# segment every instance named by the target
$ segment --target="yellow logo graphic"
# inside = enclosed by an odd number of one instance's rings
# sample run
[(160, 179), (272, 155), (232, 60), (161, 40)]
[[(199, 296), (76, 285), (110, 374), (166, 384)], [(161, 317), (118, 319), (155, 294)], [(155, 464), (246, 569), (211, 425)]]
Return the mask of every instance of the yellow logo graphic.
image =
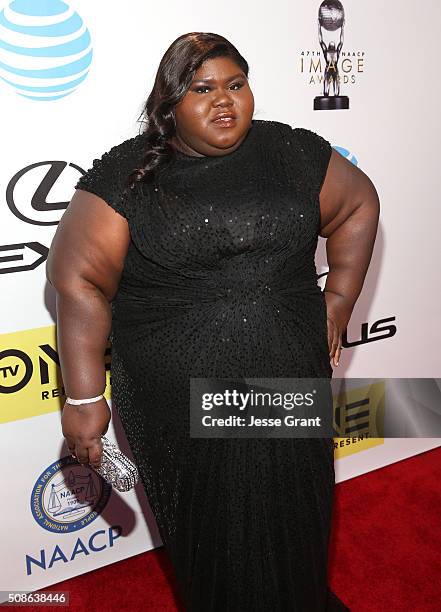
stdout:
[[(56, 325), (0, 335), (0, 423), (8, 422), (28, 418), (61, 410), (65, 400), (65, 392), (62, 381), (60, 365), (56, 342)], [(105, 354), (105, 361), (107, 384), (105, 394), (106, 399), (110, 399), (110, 343)]]
[(385, 382), (382, 381), (354, 389), (349, 389), (333, 397), (334, 411), (334, 428), (336, 432), (346, 437), (334, 438), (335, 458), (341, 458), (352, 454), (384, 443), (385, 388)]

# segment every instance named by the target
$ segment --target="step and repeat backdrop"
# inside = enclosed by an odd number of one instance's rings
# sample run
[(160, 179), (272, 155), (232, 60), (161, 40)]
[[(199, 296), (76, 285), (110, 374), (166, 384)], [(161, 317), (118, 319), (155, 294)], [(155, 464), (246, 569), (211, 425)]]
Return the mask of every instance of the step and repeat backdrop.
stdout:
[[(441, 8), (436, 0), (424, 2), (424, 11), (410, 1), (353, 0), (318, 2), (307, 0), (241, 1), (239, 12), (232, 2), (218, 6), (204, 1), (155, 3), (133, 0), (127, 8), (114, 0), (104, 4), (77, 0), (17, 0), (0, 3), (0, 83), (2, 148), (0, 226), (0, 485), (2, 496), (0, 530), (0, 591), (35, 590), (161, 545), (153, 514), (140, 486), (128, 493), (117, 493), (92, 471), (76, 463), (70, 456), (61, 433), (60, 416), (64, 393), (57, 350), (55, 294), (45, 275), (45, 261), (56, 227), (71, 199), (78, 176), (112, 146), (140, 132), (139, 115), (151, 89), (159, 61), (170, 43), (184, 32), (201, 31), (220, 33), (234, 43), (250, 64), (250, 84), (255, 97), (255, 118), (272, 119), (311, 129), (329, 140), (334, 148), (369, 175), (381, 198), (381, 219), (370, 269), (345, 336), (341, 360), (333, 375), (338, 378), (367, 378), (367, 384), (351, 388), (345, 399), (347, 410), (362, 405), (358, 420), (352, 415), (354, 437), (335, 438), (336, 481), (345, 480), (440, 445), (439, 437), (391, 438), (365, 435), (368, 418), (385, 418), (383, 386), (386, 378), (435, 379), (439, 376), (440, 304), (436, 270), (441, 212), (438, 192), (439, 92), (437, 40)], [(130, 454), (121, 426), (114, 413), (108, 435)], [(327, 274), (325, 240), (319, 239), (316, 262), (323, 285)], [(324, 79), (326, 65), (333, 62), (339, 72), (339, 91)], [(110, 345), (106, 357), (108, 381), (106, 396), (111, 407)]]

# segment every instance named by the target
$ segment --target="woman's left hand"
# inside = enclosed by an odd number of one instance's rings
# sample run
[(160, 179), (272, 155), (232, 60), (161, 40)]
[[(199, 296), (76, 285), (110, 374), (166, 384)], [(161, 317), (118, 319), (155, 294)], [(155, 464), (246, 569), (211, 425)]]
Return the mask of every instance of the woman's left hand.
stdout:
[(343, 297), (332, 292), (324, 290), (327, 309), (327, 325), (328, 347), (330, 360), (333, 361), (334, 366), (338, 366), (340, 358), (342, 346), (342, 335), (348, 324), (351, 313), (351, 311), (345, 302)]

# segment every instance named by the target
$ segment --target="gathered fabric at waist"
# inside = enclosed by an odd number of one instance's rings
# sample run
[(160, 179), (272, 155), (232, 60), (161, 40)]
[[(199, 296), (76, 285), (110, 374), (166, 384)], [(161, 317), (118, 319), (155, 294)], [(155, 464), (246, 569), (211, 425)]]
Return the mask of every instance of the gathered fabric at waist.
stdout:
[(308, 269), (298, 273), (291, 273), (287, 272), (245, 275), (228, 273), (217, 271), (196, 275), (170, 275), (141, 284), (126, 282), (121, 283), (114, 301), (115, 306), (136, 310), (162, 307), (188, 309), (197, 308), (202, 305), (246, 300), (251, 299), (291, 298), (319, 295), (321, 290), (317, 283), (317, 276), (314, 270)]
[(251, 282), (220, 282), (216, 285), (200, 283), (188, 283), (184, 286), (151, 286), (140, 292), (127, 292), (126, 288), (121, 289), (112, 303), (113, 328), (117, 327), (121, 330), (145, 325), (162, 326), (173, 320), (182, 322), (202, 319), (208, 322), (218, 318), (219, 322), (250, 315), (248, 322), (254, 321), (257, 325), (264, 325), (268, 318), (275, 316), (282, 320), (296, 320), (308, 309), (317, 312), (320, 320), (325, 312), (324, 295), (314, 279), (296, 279), (290, 284), (282, 284), (275, 279), (255, 279)]

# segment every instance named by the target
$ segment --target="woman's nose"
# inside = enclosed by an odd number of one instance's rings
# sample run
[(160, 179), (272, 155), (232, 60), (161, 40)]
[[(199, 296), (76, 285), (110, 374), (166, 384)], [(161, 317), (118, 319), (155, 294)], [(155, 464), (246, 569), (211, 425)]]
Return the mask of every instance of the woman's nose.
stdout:
[(232, 99), (230, 94), (225, 91), (215, 92), (213, 102), (216, 107), (220, 104), (229, 105), (232, 103)]

